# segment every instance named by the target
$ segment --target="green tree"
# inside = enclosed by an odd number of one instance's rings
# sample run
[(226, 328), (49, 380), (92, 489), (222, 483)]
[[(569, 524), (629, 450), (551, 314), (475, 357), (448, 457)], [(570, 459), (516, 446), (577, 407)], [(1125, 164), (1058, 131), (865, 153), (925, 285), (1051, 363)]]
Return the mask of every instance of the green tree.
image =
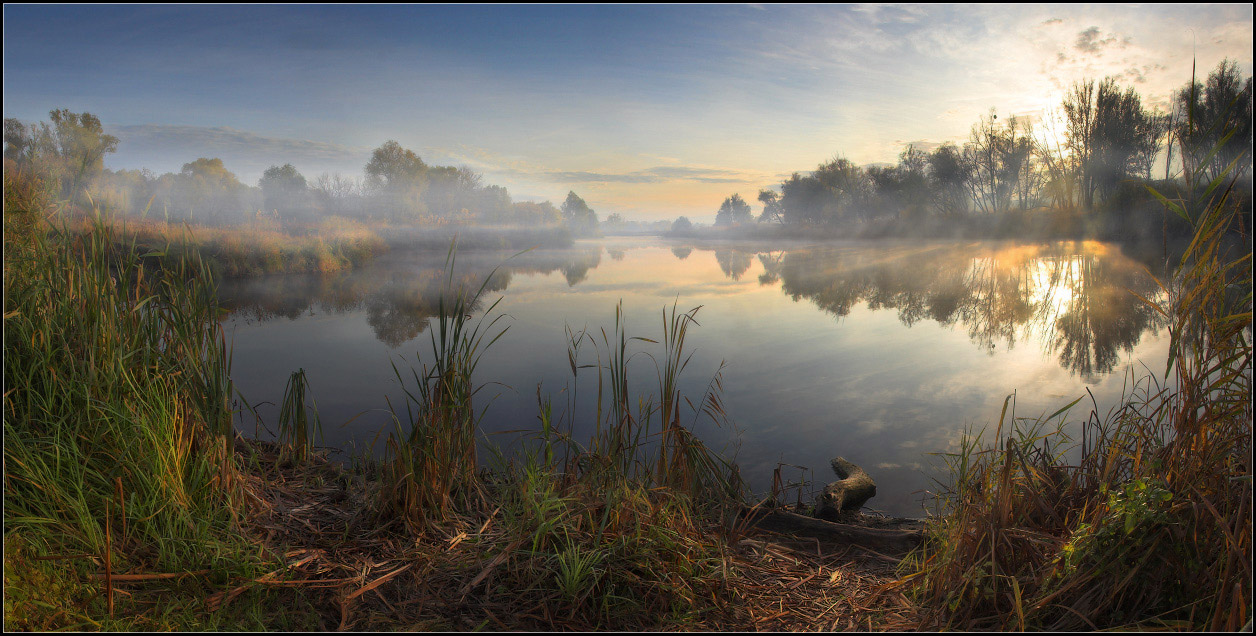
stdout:
[(566, 199), (561, 207), (562, 216), (567, 225), (578, 233), (589, 233), (596, 229), (598, 222), (596, 214), (587, 204), (584, 200), (573, 191), (569, 191)]
[(51, 125), (43, 122), (27, 126), (15, 119), (9, 118), (4, 120), (4, 157), (20, 165), (50, 176), (58, 181), (62, 196), (78, 199), (88, 184), (102, 173), (104, 156), (117, 150), (118, 138), (104, 133), (99, 118), (89, 113), (74, 113), (66, 109), (50, 110)]
[(374, 150), (366, 168), (366, 185), (381, 213), (396, 220), (419, 216), (427, 211), (422, 197), (427, 185), (428, 166), (413, 151), (403, 148), (396, 141), (390, 140)]
[(118, 138), (104, 133), (99, 118), (89, 113), (74, 113), (66, 109), (59, 109), (49, 112), (58, 149), (66, 169), (62, 176), (63, 193), (72, 197), (77, 196), (83, 187), (102, 172), (104, 155), (116, 151)]
[(775, 191), (767, 189), (761, 189), (757, 198), (763, 205), (762, 211), (758, 218), (758, 222), (764, 222), (775, 221), (782, 224), (785, 222), (783, 211), (780, 201), (780, 194)]
[(309, 206), (309, 189), (305, 178), (289, 163), (282, 166), (272, 166), (265, 171), (258, 184), (262, 192), (264, 205), (267, 210), (276, 210), (285, 216), (308, 210)]
[(736, 193), (725, 199), (717, 213), (715, 223), (717, 225), (739, 225), (744, 223), (748, 223), (753, 219), (751, 209), (749, 205), (740, 195)]
[(190, 215), (200, 215), (201, 220), (217, 222), (229, 221), (243, 211), (243, 196), (247, 187), (240, 183), (234, 174), (226, 169), (220, 158), (199, 158), (183, 165), (173, 184), (174, 190), (172, 199), (176, 202), (175, 208), (185, 210)]

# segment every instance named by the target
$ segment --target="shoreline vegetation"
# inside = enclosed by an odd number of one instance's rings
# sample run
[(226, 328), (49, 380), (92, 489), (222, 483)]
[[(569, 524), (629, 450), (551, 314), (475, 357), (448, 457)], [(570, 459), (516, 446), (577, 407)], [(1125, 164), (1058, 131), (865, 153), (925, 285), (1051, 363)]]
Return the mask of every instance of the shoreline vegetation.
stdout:
[[(518, 452), (481, 455), (473, 375), (479, 356), (506, 332), (494, 303), (476, 319), (487, 285), (440, 296), (429, 347), (410, 369), (394, 368), (407, 394), (403, 404), (389, 404), (396, 427), (382, 434), (387, 456), (337, 467), (318, 446), (317, 390), (295, 369), (281, 409), (278, 444), (244, 439), (231, 424), (238, 405), (214, 284), (218, 276), (347, 267), (412, 236), (410, 219), (341, 220), (323, 203), (321, 220), (295, 218), (313, 195), (290, 166), (267, 172), (257, 194), (271, 196), (276, 216), (221, 234), (190, 214), (147, 221), (133, 215), (161, 196), (198, 196), (197, 205), (231, 221), (247, 191), (210, 159), (191, 163), (178, 175), (139, 175), (136, 183), (159, 191), (113, 203), (90, 193), (111, 142), (91, 115), (54, 111), (54, 127), (5, 128), (4, 243), (5, 628), (17, 630), (423, 629), (724, 630), (1145, 629), (1236, 630), (1252, 624), (1252, 332), (1250, 144), (1218, 171), (1211, 161), (1231, 148), (1232, 130), (1204, 146), (1190, 117), (1185, 128), (1170, 123), (1184, 169), (1172, 189), (1146, 191), (1162, 208), (1161, 238), (1167, 245), (1174, 226), (1190, 238), (1169, 274), (1158, 278), (1164, 301), (1143, 300), (1166, 320), (1173, 342), (1164, 370), (1133, 382), (1119, 408), (1086, 417), (1079, 440), (1063, 431), (1082, 396), (1045, 419), (1019, 417), (1010, 399), (989, 436), (975, 430), (953, 455), (922, 545), (905, 556), (776, 534), (729, 521), (754, 502), (735, 466), (691, 433), (696, 422), (726, 423), (718, 370), (701, 396), (681, 395), (677, 381), (689, 360), (684, 341), (699, 309), (664, 308), (661, 333), (629, 334), (621, 311), (609, 328), (568, 333), (573, 389), (596, 386), (597, 412), (576, 414), (573, 394), (537, 395), (537, 429), (521, 433)], [(384, 211), (424, 209), (434, 227), (456, 227), (463, 196), (497, 196), (503, 225), (523, 227), (513, 238), (487, 231), (472, 242), (513, 249), (537, 239), (536, 228), (566, 227), (567, 241), (599, 231), (596, 216), (573, 191), (562, 206), (513, 202), (456, 169), (427, 165), (392, 141), (373, 155), (366, 190), (324, 182), (331, 201)], [(627, 395), (627, 360), (635, 354), (654, 359), (658, 383), (652, 395)], [(1105, 186), (1082, 162), (1074, 205), (1089, 209)], [(573, 439), (577, 417), (596, 423), (591, 439)]]

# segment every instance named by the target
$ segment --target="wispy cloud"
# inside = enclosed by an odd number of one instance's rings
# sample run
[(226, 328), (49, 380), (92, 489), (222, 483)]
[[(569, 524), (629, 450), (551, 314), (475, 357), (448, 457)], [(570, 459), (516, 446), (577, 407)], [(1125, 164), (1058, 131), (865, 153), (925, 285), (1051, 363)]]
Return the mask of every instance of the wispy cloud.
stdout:
[(140, 124), (136, 125), (106, 125), (105, 130), (119, 138), (117, 155), (108, 163), (145, 167), (159, 171), (175, 170), (183, 163), (202, 157), (222, 157), (226, 166), (244, 180), (251, 181), (270, 165), (290, 163), (307, 172), (326, 171), (354, 172), (360, 171), (370, 153), (370, 149), (312, 140), (266, 136), (229, 127), (210, 127), (162, 124)]
[(178, 147), (196, 148), (208, 153), (225, 152), (307, 159), (333, 160), (360, 156), (369, 153), (369, 149), (301, 139), (270, 137), (228, 127), (207, 127), (180, 125), (142, 124), (138, 125), (109, 126), (109, 132), (119, 137), (120, 145)]
[(658, 183), (686, 181), (694, 181), (704, 183), (748, 183), (757, 182), (762, 176), (745, 174), (741, 171), (683, 166), (658, 166), (646, 169), (627, 172), (549, 171), (543, 173), (544, 177), (556, 182), (565, 183)]

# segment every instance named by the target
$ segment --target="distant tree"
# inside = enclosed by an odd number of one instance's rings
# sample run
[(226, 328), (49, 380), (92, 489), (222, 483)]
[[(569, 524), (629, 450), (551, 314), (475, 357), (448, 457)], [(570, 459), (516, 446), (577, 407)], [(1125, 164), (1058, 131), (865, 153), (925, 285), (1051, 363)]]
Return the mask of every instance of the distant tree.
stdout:
[(103, 133), (102, 125), (97, 117), (87, 112), (77, 114), (65, 109), (57, 109), (50, 112), (55, 137), (60, 155), (65, 163), (65, 171), (62, 178), (63, 192), (68, 196), (76, 196), (89, 181), (100, 174), (103, 169), (103, 159), (105, 154), (115, 152), (118, 142), (117, 137)]
[(758, 219), (759, 222), (764, 222), (775, 221), (783, 224), (785, 219), (780, 201), (780, 195), (775, 191), (767, 189), (761, 189), (758, 195), (758, 199), (763, 205), (763, 209)]
[(685, 216), (680, 216), (675, 220), (671, 226), (671, 232), (681, 234), (688, 233), (693, 230), (693, 226), (690, 220)]
[(605, 220), (605, 223), (609, 225), (622, 225), (625, 223), (625, 219), (622, 214), (618, 213), (610, 213)]
[(261, 189), (265, 208), (269, 210), (275, 210), (280, 212), (282, 217), (307, 210), (309, 206), (308, 193), (308, 188), (306, 180), (290, 163), (282, 166), (272, 166), (264, 172), (258, 184)]
[(324, 173), (318, 177), (310, 189), (314, 204), (323, 215), (335, 215), (356, 216), (364, 214), (364, 186), (359, 180), (349, 177), (343, 177), (338, 174), (333, 175)]
[(836, 157), (828, 162), (820, 165), (812, 174), (820, 183), (829, 199), (822, 208), (824, 221), (831, 222), (860, 218), (868, 212), (866, 206), (871, 190), (870, 183), (862, 168), (842, 157)]
[[(1211, 182), (1231, 164), (1235, 163), (1234, 176), (1244, 176), (1250, 172), (1252, 163), (1252, 133), (1253, 95), (1252, 78), (1242, 79), (1236, 63), (1228, 59), (1222, 61), (1209, 75), (1204, 85), (1193, 81), (1178, 92), (1176, 100), (1175, 133), (1185, 152), (1184, 160), (1189, 162), (1191, 169), (1200, 172), (1206, 182)], [(1209, 157), (1215, 147), (1219, 150)]]
[(927, 156), (910, 145), (900, 153), (898, 166), (885, 167), (875, 166), (868, 169), (866, 173), (875, 194), (875, 206), (885, 213), (893, 214), (906, 213), (910, 215), (918, 215), (924, 212), (929, 202), (929, 184), (926, 172)]
[(1158, 143), (1159, 124), (1152, 114), (1144, 110), (1137, 92), (1132, 87), (1123, 92), (1110, 76), (1096, 86), (1094, 80), (1078, 81), (1066, 95), (1063, 104), (1067, 125), (1066, 145), (1076, 159), (1081, 205), (1086, 210), (1092, 209), (1099, 195), (1114, 191), (1120, 182), (1141, 172), (1140, 158), (1154, 153)]
[(989, 115), (981, 117), (971, 130), (968, 142), (964, 145), (963, 154), (967, 170), (967, 183), (970, 195), (980, 211), (989, 214), (1006, 211), (1009, 207), (1016, 173), (1008, 164), (1007, 156), (1012, 144), (1008, 129), (999, 125), (997, 114), (992, 108)]
[(563, 213), (548, 200), (541, 203), (529, 202), (516, 202), (512, 204), (514, 218), (516, 223), (530, 225), (551, 225), (563, 223)]
[(239, 182), (235, 175), (226, 169), (220, 158), (201, 158), (183, 165), (175, 183), (174, 199), (177, 203), (174, 208), (198, 215), (202, 221), (225, 222), (240, 214), (243, 210), (243, 194), (247, 188)]
[(589, 233), (596, 230), (598, 222), (596, 214), (587, 204), (584, 200), (573, 191), (569, 191), (566, 199), (560, 208), (564, 219), (568, 226), (578, 233)]
[(507, 189), (501, 186), (489, 185), (477, 190), (478, 203), (476, 207), (482, 221), (490, 223), (502, 223), (510, 221), (512, 201)]
[(969, 178), (969, 169), (961, 151), (955, 144), (947, 143), (940, 146), (928, 155), (928, 172), (934, 207), (945, 217), (955, 218), (964, 215), (968, 209), (968, 196), (965, 188)]
[(780, 207), (784, 218), (789, 223), (833, 223), (860, 218), (864, 214), (871, 187), (864, 171), (846, 159), (838, 157), (821, 164), (810, 175), (802, 176), (796, 173), (781, 183)]
[(403, 148), (395, 141), (390, 140), (374, 150), (365, 168), (367, 189), (371, 191), (384, 214), (398, 220), (409, 216), (416, 217), (427, 212), (422, 193), (426, 190), (428, 166), (413, 151)]
[(105, 134), (98, 118), (90, 113), (74, 113), (65, 109), (50, 110), (51, 127), (45, 121), (27, 126), (13, 118), (4, 119), (4, 158), (57, 179), (61, 196), (77, 198), (92, 180), (102, 174), (104, 156), (116, 151), (118, 138)]
[(738, 194), (734, 194), (725, 199), (717, 213), (715, 223), (717, 225), (738, 225), (750, 222), (753, 218), (749, 204)]
[(371, 158), (365, 168), (368, 187), (382, 189), (422, 185), (427, 172), (427, 166), (417, 154), (410, 150), (402, 147), (395, 141), (390, 140), (374, 150)]

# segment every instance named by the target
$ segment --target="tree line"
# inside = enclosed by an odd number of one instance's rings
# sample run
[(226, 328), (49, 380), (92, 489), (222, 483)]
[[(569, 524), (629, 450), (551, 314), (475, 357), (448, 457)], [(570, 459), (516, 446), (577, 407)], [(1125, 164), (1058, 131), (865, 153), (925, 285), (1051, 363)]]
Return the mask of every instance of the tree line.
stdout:
[(374, 149), (361, 179), (326, 173), (310, 181), (290, 163), (267, 168), (255, 187), (243, 183), (217, 158), (199, 158), (183, 165), (179, 172), (158, 175), (148, 170), (111, 170), (104, 167), (104, 156), (117, 150), (118, 138), (105, 134), (97, 116), (60, 109), (50, 112), (50, 121), (25, 124), (9, 117), (4, 120), (4, 155), (6, 179), (23, 173), (40, 177), (53, 196), (79, 203), (89, 203), (132, 214), (162, 215), (173, 220), (213, 224), (236, 223), (259, 215), (276, 217), (286, 225), (305, 224), (330, 215), (380, 220), (398, 224), (480, 223), (493, 225), (566, 226), (578, 235), (596, 233), (599, 217), (577, 193), (569, 192), (564, 203), (513, 201), (505, 187), (484, 183), (481, 175), (467, 168), (427, 164), (414, 152), (391, 140)]
[[(928, 153), (910, 145), (900, 154), (897, 165), (861, 167), (838, 155), (807, 174), (794, 173), (775, 188), (760, 189), (761, 212), (755, 217), (748, 203), (738, 193), (726, 198), (717, 213), (716, 226), (758, 223), (854, 226), (926, 221), (941, 223), (997, 217), (1046, 209), (1079, 216), (1110, 216), (1119, 225), (1132, 202), (1148, 200), (1145, 184), (1173, 185), (1170, 166), (1184, 167), (1208, 184), (1225, 171), (1246, 187), (1250, 203), (1252, 95), (1252, 77), (1242, 78), (1235, 63), (1226, 59), (1201, 83), (1193, 81), (1174, 93), (1171, 113), (1148, 110), (1135, 88), (1120, 86), (1115, 79), (1076, 81), (1064, 97), (1059, 110), (1037, 127), (1029, 118), (1013, 116), (1001, 119), (993, 108), (973, 126), (964, 144), (944, 143)], [(1162, 159), (1167, 174), (1158, 181), (1152, 173)]]

